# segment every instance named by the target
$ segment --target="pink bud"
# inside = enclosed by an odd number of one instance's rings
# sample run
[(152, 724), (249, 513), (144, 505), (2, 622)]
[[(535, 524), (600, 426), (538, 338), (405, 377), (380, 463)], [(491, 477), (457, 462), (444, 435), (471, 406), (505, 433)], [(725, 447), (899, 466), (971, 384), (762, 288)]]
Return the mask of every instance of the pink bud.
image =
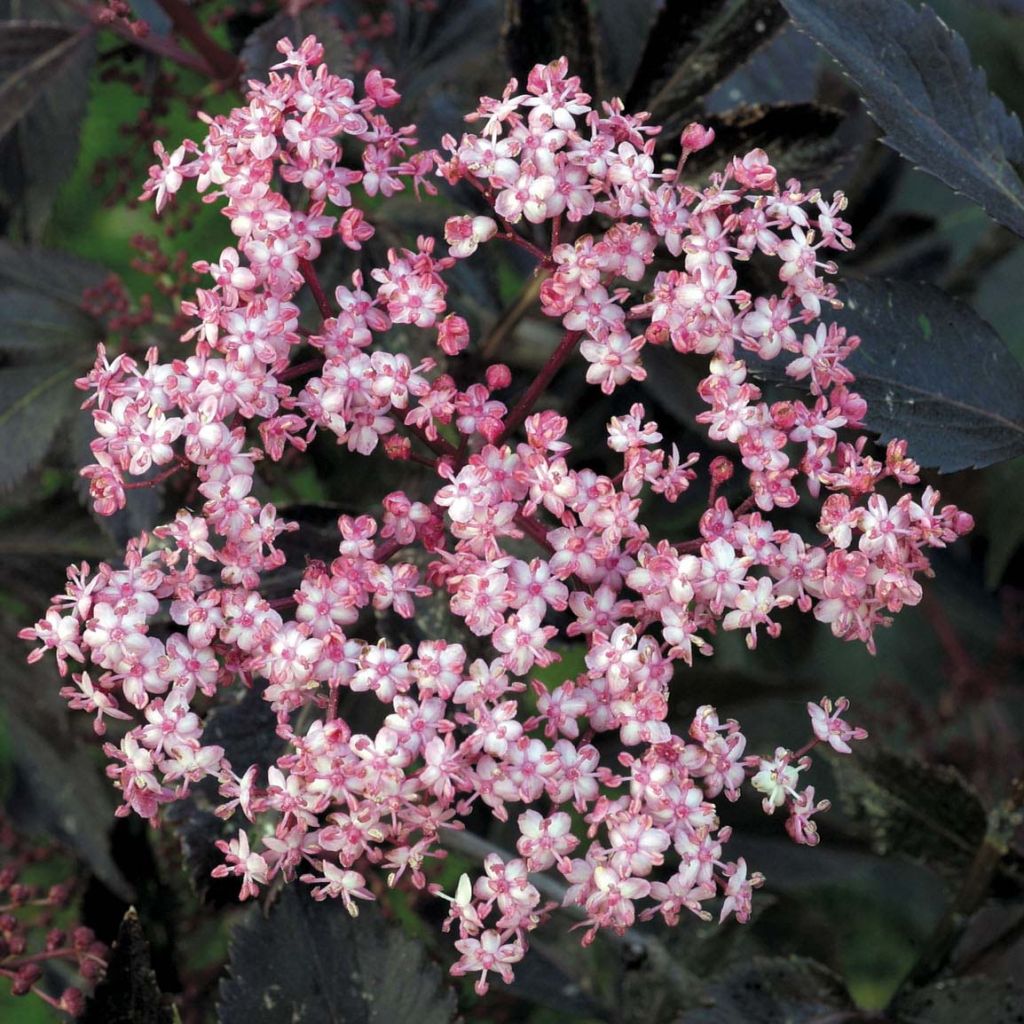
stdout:
[(690, 123), (683, 131), (680, 138), (681, 146), (686, 154), (699, 151), (711, 145), (715, 138), (715, 130), (696, 123)]
[(486, 369), (486, 379), (488, 387), (493, 391), (507, 388), (511, 382), (511, 372), (508, 366), (501, 364), (493, 364)]
[(401, 99), (400, 94), (394, 89), (395, 83), (394, 79), (384, 77), (379, 69), (374, 68), (369, 71), (364, 80), (364, 88), (367, 95), (380, 107), (387, 108), (396, 105)]
[(382, 446), (385, 454), (390, 459), (396, 461), (403, 461), (408, 460), (411, 454), (411, 442), (408, 438), (395, 435), (389, 435), (383, 442)]
[(717, 456), (710, 462), (709, 469), (713, 480), (718, 486), (727, 481), (733, 476), (734, 468), (731, 460), (724, 456)]
[(742, 158), (734, 157), (732, 163), (733, 173), (738, 183), (748, 188), (769, 189), (775, 185), (776, 179), (776, 171), (769, 161), (766, 153), (760, 149), (753, 149)]
[(468, 324), (464, 318), (455, 314), (450, 314), (441, 321), (438, 327), (438, 345), (448, 356), (455, 356), (466, 348), (470, 340), (470, 332)]
[(365, 221), (362, 211), (355, 208), (348, 208), (340, 218), (338, 226), (338, 232), (344, 244), (350, 249), (357, 250), (362, 249), (362, 243), (371, 238), (375, 232), (374, 227)]

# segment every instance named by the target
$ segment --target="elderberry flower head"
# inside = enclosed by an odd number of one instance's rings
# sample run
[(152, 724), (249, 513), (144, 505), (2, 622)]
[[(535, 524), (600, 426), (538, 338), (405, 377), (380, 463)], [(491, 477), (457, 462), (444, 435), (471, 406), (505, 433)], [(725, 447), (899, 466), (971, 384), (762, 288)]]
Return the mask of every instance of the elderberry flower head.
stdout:
[[(852, 247), (843, 197), (779, 178), (764, 151), (730, 155), (700, 188), (656, 168), (657, 127), (616, 100), (595, 107), (563, 59), (533, 70), (468, 116), (479, 132), (444, 137), (442, 153), (416, 150), (415, 128), (388, 120), (399, 93), (374, 69), (359, 84), (330, 72), (313, 37), (277, 46), (285, 59), (228, 114), (204, 118), (205, 137), (158, 153), (143, 193), (161, 209), (189, 182), (228, 219), (235, 244), (195, 266), (210, 279), (182, 309), (195, 321), (184, 358), (99, 353), (95, 368), (80, 381), (98, 429), (86, 475), (99, 514), (123, 508), (127, 489), (191, 475), (196, 489), (173, 521), (130, 542), (121, 565), (73, 566), (66, 591), (24, 637), (55, 654), (69, 704), (117, 735), (104, 746), (125, 813), (151, 818), (209, 778), (239, 829), (214, 874), (239, 878), (244, 899), (279, 878), (310, 884), (317, 899), (340, 898), (352, 913), (373, 894), (368, 878), (384, 864), (389, 882), (425, 888), (444, 836), (477, 806), (518, 827), (517, 856), (491, 855), (449, 900), (459, 933), (454, 973), (511, 978), (538, 923), (550, 914), (528, 872), (557, 870), (585, 922), (584, 939), (659, 914), (672, 924), (683, 911), (746, 920), (762, 876), (728, 857), (719, 796), (735, 801), (749, 778), (769, 814), (785, 806), (791, 838), (812, 846), (820, 840), (810, 815), (828, 808), (800, 778), (810, 759), (781, 745), (772, 757), (748, 756), (741, 727), (704, 704), (683, 736), (668, 723), (670, 691), (684, 686), (694, 656), (711, 656), (718, 631), (742, 630), (750, 647), (780, 635), (786, 616), (810, 613), (841, 639), (867, 644), (903, 605), (918, 603), (929, 552), (970, 530), (971, 520), (929, 488), (916, 496), (917, 468), (899, 441), (875, 459), (859, 429), (866, 409), (845, 360), (860, 342), (826, 318), (839, 304), (832, 257)], [(338, 518), (335, 558), (307, 560), (291, 600), (265, 596), (287, 558), (279, 540), (295, 528), (255, 487), (258, 463), (298, 457), (320, 436), (363, 456), (424, 466), (409, 489), (380, 495), (381, 512)], [(546, 364), (520, 393), (502, 363), (467, 384), (453, 361), (480, 348), (453, 292), (452, 268), (487, 244), (524, 248), (543, 272), (538, 305), (564, 332)], [(622, 470), (608, 476), (574, 459), (566, 419), (543, 406), (547, 385), (578, 351), (589, 383), (606, 395), (644, 377), (648, 345), (705, 360), (698, 421), (718, 454), (702, 475), (697, 440), (671, 436), (635, 402), (609, 419), (607, 444)], [(332, 247), (362, 248), (375, 235), (374, 214), (360, 198), (436, 191), (435, 178), (473, 185), (490, 214), (454, 216), (330, 290), (321, 283), (316, 263)], [(204, 734), (207, 708), (254, 684), (273, 713), (284, 750), (270, 769), (234, 762)], [(431, 597), (443, 599), (456, 627), (413, 644), (374, 634), (368, 610), (408, 619)], [(844, 723), (845, 700), (809, 706), (814, 738), (843, 754), (867, 734)], [(642, 517), (647, 502), (690, 503), (699, 525), (691, 537), (658, 536)], [(747, 363), (751, 353), (807, 385), (806, 399), (769, 402)], [(551, 686), (536, 678), (568, 642), (585, 647), (585, 668)], [(352, 700), (382, 707), (378, 726), (359, 733), (343, 712)], [(714, 143), (713, 132), (693, 124), (682, 134), (681, 159)], [(774, 269), (775, 287), (755, 295), (746, 268), (753, 257)], [(423, 331), (437, 353), (415, 361), (396, 335)], [(317, 308), (317, 327), (304, 334), (297, 294), (307, 289)], [(791, 511), (802, 499), (817, 509), (811, 530)], [(570, 807), (582, 815), (587, 836), (573, 835)]]

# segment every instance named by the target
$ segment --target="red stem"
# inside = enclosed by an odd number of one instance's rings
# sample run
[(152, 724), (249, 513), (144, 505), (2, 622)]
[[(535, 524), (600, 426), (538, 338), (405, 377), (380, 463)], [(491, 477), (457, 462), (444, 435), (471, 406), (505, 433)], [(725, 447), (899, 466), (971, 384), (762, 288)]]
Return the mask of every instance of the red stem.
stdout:
[(543, 265), (549, 267), (553, 265), (550, 256), (537, 246), (525, 238), (514, 231), (511, 227), (506, 224), (506, 230), (497, 236), (512, 242), (534, 255)]
[(90, 30), (103, 29), (121, 37), (140, 49), (208, 76), (212, 70), (203, 58), (180, 47), (171, 39), (152, 35), (138, 38), (124, 20), (116, 19), (108, 24), (100, 19), (102, 8), (93, 6), (80, 0), (63, 0), (67, 5), (90, 21)]
[(454, 457), (458, 457), (459, 450), (445, 439), (439, 436), (435, 439), (432, 439), (427, 436), (424, 429), (413, 425), (406, 425), (406, 429), (420, 440), (428, 447), (437, 454)]
[(498, 446), (528, 417), (537, 401), (546, 389), (555, 375), (573, 352), (583, 332), (579, 331), (567, 331), (554, 351), (527, 390), (514, 407), (505, 422), (504, 429), (495, 443)]
[(321, 315), (325, 320), (334, 318), (334, 313), (320, 283), (315, 269), (309, 260), (299, 258), (299, 269), (307, 286), (309, 287)]
[(324, 365), (324, 358), (320, 357), (295, 364), (289, 367), (278, 376), (278, 381), (281, 382), (287, 381), (319, 369)]
[(176, 31), (190, 43), (203, 58), (216, 79), (223, 81), (229, 81), (237, 78), (241, 69), (241, 64), (237, 57), (214, 40), (207, 32), (195, 11), (182, 0), (157, 0), (158, 4), (170, 18)]
[(129, 490), (149, 488), (156, 486), (175, 474), (188, 465), (188, 461), (179, 456), (174, 463), (167, 469), (153, 478), (147, 480), (131, 483), (125, 483), (122, 485), (125, 490)]
[(548, 530), (540, 523), (531, 517), (519, 511), (515, 516), (516, 525), (518, 526), (537, 543), (550, 552), (554, 550), (547, 538), (547, 534)]
[(793, 759), (798, 760), (808, 753), (813, 748), (820, 744), (821, 741), (816, 737), (815, 737), (798, 750), (793, 753)]

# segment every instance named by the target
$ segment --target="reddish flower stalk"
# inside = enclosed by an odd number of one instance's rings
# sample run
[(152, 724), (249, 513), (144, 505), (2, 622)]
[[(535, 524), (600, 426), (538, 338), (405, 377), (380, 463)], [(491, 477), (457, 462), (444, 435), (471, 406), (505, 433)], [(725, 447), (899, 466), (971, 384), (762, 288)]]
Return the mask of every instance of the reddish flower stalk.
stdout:
[(232, 81), (238, 77), (240, 70), (240, 63), (237, 57), (214, 40), (207, 32), (195, 11), (182, 0), (157, 0), (159, 5), (169, 17), (178, 33), (189, 42), (203, 58), (214, 78), (223, 81)]
[(519, 427), (531, 413), (539, 400), (546, 392), (553, 378), (569, 358), (582, 337), (582, 331), (566, 331), (553, 352), (506, 418), (503, 430), (496, 440), (499, 444)]

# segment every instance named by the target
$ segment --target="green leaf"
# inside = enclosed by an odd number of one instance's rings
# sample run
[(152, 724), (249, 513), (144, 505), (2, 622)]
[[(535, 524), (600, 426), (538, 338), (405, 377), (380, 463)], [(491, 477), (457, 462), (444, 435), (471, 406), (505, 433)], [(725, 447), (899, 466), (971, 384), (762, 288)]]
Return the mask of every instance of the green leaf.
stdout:
[(12, 488), (45, 457), (56, 434), (67, 417), (78, 404), (78, 394), (72, 385), (76, 375), (74, 366), (63, 361), (38, 365), (0, 368), (0, 434), (5, 438), (0, 454), (0, 492)]
[(961, 885), (987, 830), (987, 813), (976, 792), (956, 770), (949, 766), (928, 764), (911, 757), (877, 749), (873, 754), (860, 752), (855, 756), (837, 760), (834, 767), (845, 812), (864, 828), (874, 851), (883, 856), (896, 853), (925, 864), (956, 889)]
[(886, 1016), (895, 1024), (968, 1024), (974, 1020), (982, 1024), (1019, 1024), (1024, 1018), (1021, 1008), (1024, 1004), (1024, 991), (1011, 979), (999, 980), (980, 977), (970, 977), (943, 981), (912, 992), (896, 1001), (887, 1011)]
[(717, 0), (711, 3), (693, 3), (688, 0), (670, 0), (663, 8), (650, 33), (645, 51), (627, 102), (628, 109), (646, 109), (652, 112), (652, 123), (660, 124), (668, 121), (674, 129), (694, 110), (696, 102), (727, 76), (740, 67), (763, 45), (769, 41), (787, 19), (777, 0)]
[(580, 76), (584, 90), (593, 92), (597, 86), (596, 41), (596, 28), (585, 0), (509, 0), (506, 7), (506, 19), (502, 32), (505, 51), (510, 70), (523, 87), (532, 68), (536, 64), (547, 64), (563, 55), (568, 58), (570, 74)]
[(948, 472), (968, 467), (983, 467), (1024, 453), (1024, 370), (992, 328), (969, 307), (930, 285), (894, 281), (848, 281), (840, 293), (847, 306), (835, 316), (851, 333), (861, 336), (862, 345), (846, 363), (857, 378), (853, 387), (868, 401), (867, 425), (887, 440), (895, 436), (907, 439), (911, 456), (924, 466)]
[(854, 1006), (841, 979), (827, 968), (813, 960), (798, 957), (782, 958), (755, 957), (750, 961), (731, 969), (711, 987), (712, 1006), (684, 1012), (679, 1019), (681, 1024), (806, 1024), (845, 1019)]
[(399, 927), (386, 922), (376, 905), (364, 904), (357, 919), (352, 918), (339, 901), (314, 902), (305, 886), (294, 884), (286, 887), (267, 918), (255, 910), (236, 928), (232, 938), (229, 977), (220, 983), (219, 1024), (278, 1024), (282, 1021), (310, 1024), (333, 1022), (349, 1024), (449, 1024), (455, 1013), (455, 995), (443, 985), (439, 968), (427, 961), (422, 948), (406, 936)]
[(89, 1002), (80, 1020), (82, 1024), (172, 1024), (174, 1015), (170, 1007), (165, 1004), (151, 962), (149, 948), (136, 911), (133, 906), (126, 912), (113, 945), (106, 973)]
[(836, 135), (845, 116), (839, 111), (812, 103), (744, 106), (704, 121), (716, 131), (713, 145), (689, 157), (685, 166), (685, 179), (689, 182), (695, 179), (702, 184), (710, 171), (720, 169), (733, 154), (742, 154), (756, 148), (765, 150), (777, 170), (780, 182), (790, 178), (823, 180), (833, 172), (846, 152), (846, 146)]
[(988, 89), (984, 73), (973, 67), (966, 44), (925, 5), (917, 7), (900, 0), (781, 0), (798, 26), (825, 48), (855, 84), (869, 111), (885, 134), (883, 141), (916, 165), (981, 205), (992, 218), (1024, 236), (1024, 183), (1014, 167), (1024, 162), (1024, 133), (1019, 120)]

